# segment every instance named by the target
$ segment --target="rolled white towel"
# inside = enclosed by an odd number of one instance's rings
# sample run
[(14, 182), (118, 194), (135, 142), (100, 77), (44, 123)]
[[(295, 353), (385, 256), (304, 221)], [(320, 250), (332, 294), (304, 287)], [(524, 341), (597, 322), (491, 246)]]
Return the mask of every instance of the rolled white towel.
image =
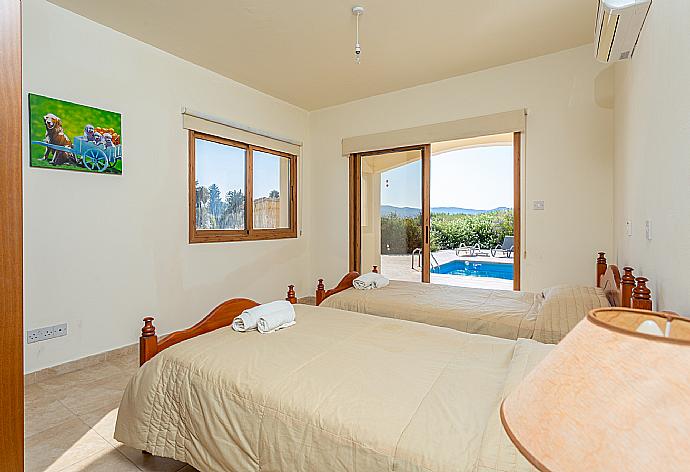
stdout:
[(295, 313), (293, 305), (286, 301), (281, 304), (279, 309), (263, 314), (260, 317), (257, 324), (257, 328), (260, 333), (265, 334), (269, 333), (291, 326), (295, 324)]
[(291, 303), (281, 300), (264, 304), (245, 310), (233, 320), (232, 327), (235, 331), (242, 332), (257, 329), (258, 322), (261, 317), (277, 311), (285, 310), (287, 305), (291, 310), (292, 308)]
[(378, 273), (370, 272), (371, 273), (364, 274), (354, 279), (353, 284), (354, 288), (362, 290), (365, 290), (381, 288), (387, 286), (389, 283), (389, 279)]

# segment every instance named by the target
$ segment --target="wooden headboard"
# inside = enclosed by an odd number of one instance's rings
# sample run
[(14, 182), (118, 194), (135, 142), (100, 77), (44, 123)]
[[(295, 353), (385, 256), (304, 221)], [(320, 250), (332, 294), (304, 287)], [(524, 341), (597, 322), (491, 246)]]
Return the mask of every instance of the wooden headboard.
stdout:
[(608, 266), (604, 253), (600, 252), (597, 259), (597, 286), (604, 290), (608, 299), (612, 306), (648, 310), (652, 310), (651, 290), (647, 287), (648, 278), (643, 277), (634, 277), (632, 267), (624, 267), (624, 272), (622, 277), (617, 266), (613, 265)]
[[(140, 344), (140, 365), (142, 365), (163, 350), (185, 340), (231, 325), (233, 320), (245, 310), (260, 305), (256, 301), (244, 298), (234, 298), (221, 303), (200, 321), (190, 328), (175, 332), (159, 338), (156, 333), (156, 329), (153, 323), (154, 317), (144, 317), (144, 326), (141, 331)], [(285, 300), (295, 305), (297, 301), (294, 289), (294, 285), (289, 285)]]

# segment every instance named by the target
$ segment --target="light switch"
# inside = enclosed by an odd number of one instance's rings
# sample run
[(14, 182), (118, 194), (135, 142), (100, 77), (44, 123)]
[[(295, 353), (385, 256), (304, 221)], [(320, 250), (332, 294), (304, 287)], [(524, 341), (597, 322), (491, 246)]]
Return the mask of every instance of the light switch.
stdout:
[(652, 240), (652, 224), (651, 220), (646, 220), (645, 223), (645, 231), (646, 239), (650, 241)]
[(533, 203), (533, 210), (544, 210), (545, 208), (545, 202), (542, 200), (534, 200)]
[(633, 232), (632, 226), (632, 222), (629, 220), (628, 219), (625, 223), (626, 229), (626, 234), (628, 237), (632, 236)]

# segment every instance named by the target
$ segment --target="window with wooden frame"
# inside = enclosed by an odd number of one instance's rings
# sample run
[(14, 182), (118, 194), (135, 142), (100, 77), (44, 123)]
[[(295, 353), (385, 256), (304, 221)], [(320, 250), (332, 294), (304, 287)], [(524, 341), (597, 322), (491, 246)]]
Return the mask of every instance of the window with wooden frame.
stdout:
[(297, 238), (297, 156), (292, 154), (190, 130), (189, 137), (189, 243), (198, 243)]

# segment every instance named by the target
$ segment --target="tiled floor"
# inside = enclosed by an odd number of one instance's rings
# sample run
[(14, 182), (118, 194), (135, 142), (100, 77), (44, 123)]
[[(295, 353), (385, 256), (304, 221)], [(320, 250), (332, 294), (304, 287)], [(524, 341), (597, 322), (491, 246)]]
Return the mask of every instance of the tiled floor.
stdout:
[(136, 356), (128, 355), (111, 359), (94, 366), (46, 379), (26, 386), (25, 393), (25, 472), (77, 472), (82, 471), (105, 472), (135, 472), (139, 471), (160, 472), (195, 472), (191, 466), (169, 459), (145, 455), (114, 440), (113, 435), (118, 406), (125, 386), (137, 368)]

